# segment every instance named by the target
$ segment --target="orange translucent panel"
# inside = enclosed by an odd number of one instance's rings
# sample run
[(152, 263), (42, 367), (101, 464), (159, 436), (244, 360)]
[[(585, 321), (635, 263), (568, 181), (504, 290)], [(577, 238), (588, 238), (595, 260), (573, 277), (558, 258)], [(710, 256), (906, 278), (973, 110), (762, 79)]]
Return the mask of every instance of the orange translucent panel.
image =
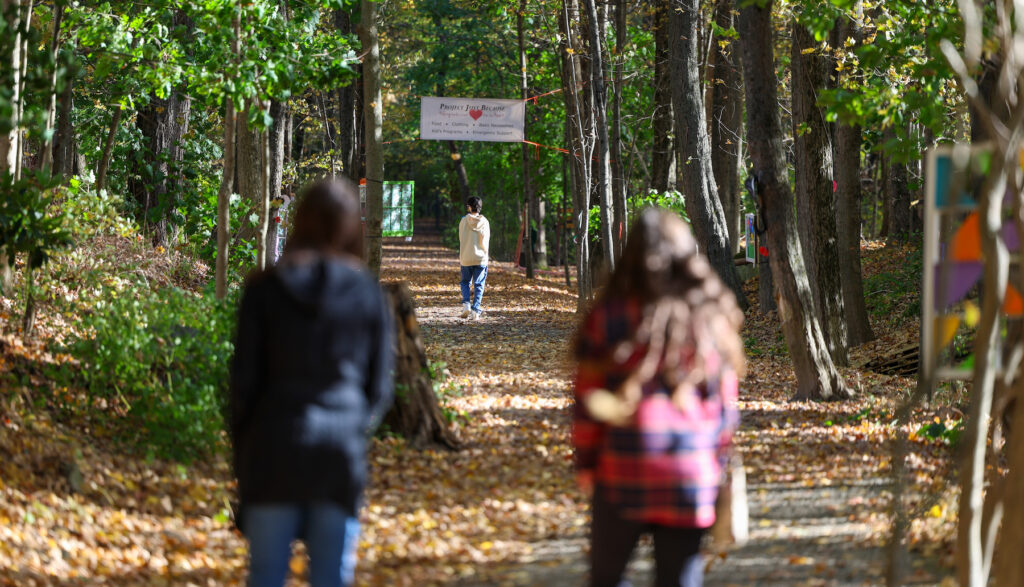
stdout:
[(979, 217), (977, 213), (973, 213), (968, 216), (952, 238), (950, 245), (950, 255), (953, 260), (960, 261), (981, 261), (981, 248), (979, 228)]

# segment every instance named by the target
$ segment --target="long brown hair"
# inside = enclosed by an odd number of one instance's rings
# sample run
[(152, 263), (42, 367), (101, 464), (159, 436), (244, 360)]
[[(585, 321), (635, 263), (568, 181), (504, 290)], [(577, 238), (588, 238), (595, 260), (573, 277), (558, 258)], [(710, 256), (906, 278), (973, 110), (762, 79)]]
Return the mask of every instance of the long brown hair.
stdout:
[[(642, 384), (659, 376), (672, 391), (673, 400), (678, 406), (685, 401), (685, 393), (714, 375), (705, 371), (705, 359), (716, 353), (724, 365), (742, 376), (745, 366), (742, 343), (738, 333), (743, 317), (732, 292), (726, 288), (704, 256), (698, 252), (695, 240), (685, 222), (676, 214), (660, 208), (650, 208), (642, 212), (629, 234), (625, 250), (608, 284), (597, 300), (598, 307), (609, 300), (635, 299), (643, 307), (642, 320), (638, 327), (613, 350), (608, 360), (621, 367), (640, 350), (644, 356), (627, 371), (625, 381), (618, 390), (612, 390), (624, 404), (628, 416), (640, 401)], [(578, 338), (575, 347), (577, 358), (581, 358), (582, 342)]]
[(314, 251), (324, 254), (349, 255), (362, 260), (364, 248), (360, 220), (360, 205), (355, 186), (347, 180), (323, 180), (306, 187), (299, 195), (297, 209), (294, 216), (292, 233), (287, 240), (285, 255), (290, 257), (301, 251)]

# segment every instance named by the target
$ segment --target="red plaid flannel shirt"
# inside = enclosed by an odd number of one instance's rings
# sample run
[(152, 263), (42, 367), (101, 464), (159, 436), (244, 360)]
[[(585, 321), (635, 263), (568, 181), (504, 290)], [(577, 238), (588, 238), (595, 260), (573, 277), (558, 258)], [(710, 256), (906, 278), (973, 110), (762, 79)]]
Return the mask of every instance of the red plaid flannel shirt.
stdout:
[(576, 376), (573, 436), (577, 469), (594, 471), (595, 480), (608, 500), (617, 506), (624, 518), (677, 527), (709, 527), (715, 520), (715, 503), (722, 473), (722, 460), (739, 420), (737, 408), (738, 382), (735, 372), (722, 366), (720, 356), (711, 356), (704, 362), (710, 379), (694, 391), (684, 410), (671, 402), (670, 391), (657, 379), (644, 383), (642, 398), (636, 412), (625, 426), (612, 426), (595, 421), (587, 412), (584, 401), (587, 395), (597, 389), (615, 391), (644, 355), (646, 348), (637, 348), (625, 362), (614, 362), (612, 353), (618, 343), (628, 338), (641, 323), (643, 310), (638, 301), (611, 300), (594, 307), (583, 322), (581, 336), (581, 355)]

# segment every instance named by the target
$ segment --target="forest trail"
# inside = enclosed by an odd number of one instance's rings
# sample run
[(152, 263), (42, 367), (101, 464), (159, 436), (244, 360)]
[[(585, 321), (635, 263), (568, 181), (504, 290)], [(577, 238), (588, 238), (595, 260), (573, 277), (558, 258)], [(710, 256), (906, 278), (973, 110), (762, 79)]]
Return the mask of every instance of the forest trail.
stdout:
[[(447, 406), (469, 416), (461, 431), (465, 447), (458, 453), (387, 451), (387, 442), (376, 447), (374, 481), (368, 495), (358, 579), (369, 584), (447, 582), (468, 585), (583, 585), (586, 569), (588, 515), (585, 497), (576, 489), (571, 462), (570, 424), (571, 382), (568, 347), (576, 322), (574, 294), (565, 288), (563, 277), (548, 276), (530, 282), (507, 263), (491, 264), (480, 321), (460, 319), (457, 254), (441, 246), (437, 235), (420, 234), (411, 242), (393, 240), (385, 244), (384, 280), (407, 280), (414, 295), (429, 359), (445, 362), (459, 391), (449, 398)], [(784, 403), (794, 385), (787, 359), (753, 358), (740, 396), (743, 421), (737, 442), (746, 459), (751, 513), (751, 541), (745, 548), (709, 560), (707, 582), (712, 585), (867, 585), (884, 583), (888, 490), (886, 445), (872, 441), (865, 418), (857, 419), (855, 405)], [(650, 544), (642, 544), (631, 565), (631, 577), (640, 585), (649, 583), (653, 573)], [(915, 559), (909, 573), (913, 583), (935, 584), (934, 559)]]

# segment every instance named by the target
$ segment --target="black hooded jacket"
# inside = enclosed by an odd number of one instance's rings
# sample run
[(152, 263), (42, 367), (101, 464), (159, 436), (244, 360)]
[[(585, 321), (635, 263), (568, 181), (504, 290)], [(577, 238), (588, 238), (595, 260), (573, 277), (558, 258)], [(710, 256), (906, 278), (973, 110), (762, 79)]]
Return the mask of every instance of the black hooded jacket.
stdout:
[(241, 301), (234, 359), (231, 372), (231, 433), (234, 449), (234, 463), (242, 504), (329, 500), (355, 512), (366, 480), (366, 440), (392, 401), (393, 330), (389, 306), (383, 292), (367, 269), (353, 260), (300, 253), (248, 282)]

